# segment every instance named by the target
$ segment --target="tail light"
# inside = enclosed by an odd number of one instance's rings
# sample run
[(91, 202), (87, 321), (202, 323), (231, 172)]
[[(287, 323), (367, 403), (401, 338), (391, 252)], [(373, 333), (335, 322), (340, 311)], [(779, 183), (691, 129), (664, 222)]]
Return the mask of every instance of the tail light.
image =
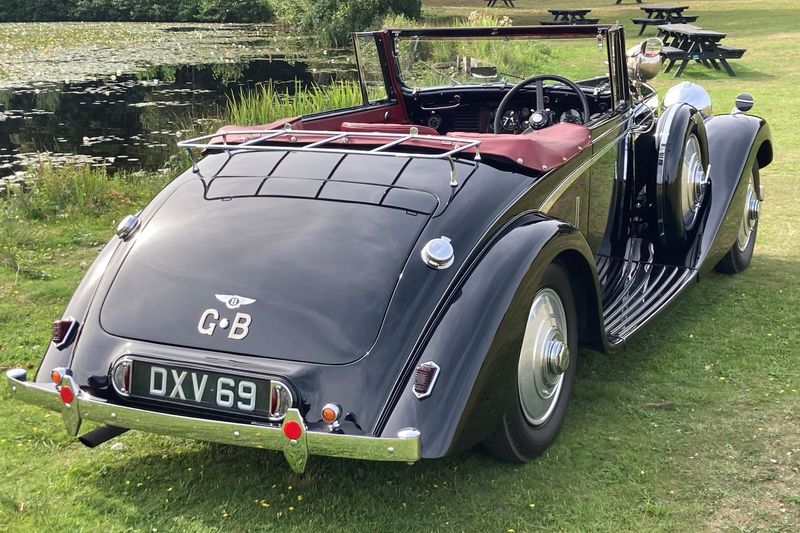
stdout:
[(115, 363), (112, 369), (111, 375), (113, 387), (117, 393), (123, 396), (129, 396), (131, 388), (131, 378), (132, 360), (126, 357), (124, 357)]
[(293, 397), (288, 387), (280, 382), (274, 380), (270, 382), (270, 399), (269, 418), (273, 421), (279, 421), (283, 419), (288, 411), (292, 406), (293, 402)]
[(74, 399), (74, 392), (70, 386), (61, 386), (59, 389), (59, 393), (62, 400), (65, 404), (71, 404)]
[(420, 364), (416, 367), (414, 380), (413, 393), (418, 399), (422, 399), (431, 395), (434, 386), (440, 369), (439, 366), (434, 363), (429, 361)]
[(51, 379), (55, 385), (63, 402), (66, 404), (71, 404), (75, 398), (76, 391), (73, 388), (71, 381), (64, 382), (64, 377), (72, 375), (70, 369), (58, 367), (52, 370), (51, 373)]
[(55, 345), (57, 349), (61, 350), (70, 345), (73, 340), (79, 324), (78, 321), (71, 317), (65, 319), (57, 320), (52, 323), (52, 341)]
[(296, 440), (302, 435), (303, 429), (299, 423), (294, 420), (290, 420), (283, 425), (282, 429), (284, 434), (288, 439), (292, 440)]

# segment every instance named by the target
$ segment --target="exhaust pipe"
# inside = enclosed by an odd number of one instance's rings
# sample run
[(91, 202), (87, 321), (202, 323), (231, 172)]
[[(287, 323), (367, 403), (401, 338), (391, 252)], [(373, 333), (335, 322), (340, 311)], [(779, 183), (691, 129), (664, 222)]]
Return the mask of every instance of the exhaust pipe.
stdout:
[(93, 448), (126, 432), (130, 429), (109, 425), (105, 425), (89, 432), (79, 437), (79, 441), (86, 446), (90, 448)]

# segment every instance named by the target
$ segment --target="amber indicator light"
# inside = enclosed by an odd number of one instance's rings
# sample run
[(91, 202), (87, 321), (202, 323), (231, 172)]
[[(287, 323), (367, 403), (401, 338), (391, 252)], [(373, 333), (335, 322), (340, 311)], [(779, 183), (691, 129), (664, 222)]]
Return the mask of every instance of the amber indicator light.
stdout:
[(338, 421), (341, 414), (341, 408), (336, 404), (329, 403), (324, 406), (321, 412), (321, 416), (323, 421), (328, 424), (332, 424)]

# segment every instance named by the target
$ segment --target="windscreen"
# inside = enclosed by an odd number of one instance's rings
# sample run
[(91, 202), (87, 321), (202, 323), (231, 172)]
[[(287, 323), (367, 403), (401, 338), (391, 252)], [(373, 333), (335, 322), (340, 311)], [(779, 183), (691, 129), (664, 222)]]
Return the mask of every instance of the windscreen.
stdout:
[(604, 35), (571, 38), (499, 37), (476, 38), (400, 35), (395, 42), (401, 80), (407, 87), (420, 88), (483, 84), (512, 84), (535, 75), (552, 74), (563, 76), (575, 81), (592, 80), (596, 83), (608, 79), (609, 71), (606, 39)]

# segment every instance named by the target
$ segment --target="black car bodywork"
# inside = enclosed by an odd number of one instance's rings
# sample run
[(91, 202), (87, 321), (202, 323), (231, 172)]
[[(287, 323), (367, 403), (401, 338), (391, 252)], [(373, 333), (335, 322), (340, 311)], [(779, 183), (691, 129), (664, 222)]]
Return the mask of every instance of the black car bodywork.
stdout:
[[(292, 131), (340, 131), (343, 122), (425, 125), (435, 108), (441, 133), (466, 124), (460, 113), (498, 106), (510, 86), (443, 87), (417, 91), (398, 82), (394, 39), (410, 35), (480, 38), (530, 35), (605, 39), (610, 67), (609, 79), (582, 87), (597, 118), (587, 124), (591, 141), (553, 168), (525, 166), (501, 153), (457, 154), (450, 159), (417, 157), (437, 151), (424, 143), (403, 156), (387, 157), (337, 150), (302, 151), (315, 139), (249, 141), (251, 147), (268, 144), (271, 150), (208, 149), (197, 165), (171, 182), (132, 222), (132, 232), (110, 242), (87, 273), (64, 314), (78, 324), (72, 336), (50, 346), (32, 383), (19, 371), (9, 371), (9, 381), (21, 399), (63, 411), (70, 433), (77, 434), (82, 417), (109, 425), (112, 433), (87, 438), (91, 445), (128, 428), (285, 450), (293, 467), (301, 470), (309, 453), (404, 461), (440, 457), (483, 442), (518, 397), (514, 382), (531, 293), (554, 261), (567, 271), (576, 303), (579, 344), (603, 351), (622, 344), (695, 281), (701, 271), (714, 268), (736, 243), (748, 197), (747, 175), (772, 161), (771, 139), (765, 120), (741, 113), (709, 117), (685, 101), (670, 124), (688, 132), (694, 120), (710, 179), (692, 231), (676, 236), (668, 217), (679, 216), (669, 198), (671, 181), (680, 180), (681, 150), (660, 150), (656, 93), (629, 78), (621, 27), (550, 27), (389, 30), (359, 36), (375, 41), (386, 81), (386, 99), (359, 107), (291, 120)], [(214, 409), (178, 396), (160, 401), (122, 393), (113, 383), (114, 368), (122, 359), (219, 374), (261, 378), (288, 387), (292, 413), (281, 421), (235, 409)], [(427, 243), (444, 235), (455, 252), (449, 268), (432, 268), (419, 257)], [(422, 362), (435, 362), (438, 370), (432, 389), (421, 399), (414, 389), (415, 373)], [(334, 427), (322, 419), (321, 410), (329, 403), (342, 408)], [(471, 131), (479, 139), (490, 128), (485, 119), (473, 119)], [(299, 423), (302, 435), (278, 434), (289, 420)], [(550, 99), (569, 105), (570, 95), (551, 86)], [(369, 439), (385, 448), (379, 453), (365, 451)], [(339, 449), (337, 437), (363, 439)], [(58, 388), (69, 387), (74, 396), (56, 396)], [(52, 369), (59, 369), (56, 387), (51, 382)], [(761, 198), (757, 171), (753, 188)], [(403, 449), (401, 436), (414, 445)]]

